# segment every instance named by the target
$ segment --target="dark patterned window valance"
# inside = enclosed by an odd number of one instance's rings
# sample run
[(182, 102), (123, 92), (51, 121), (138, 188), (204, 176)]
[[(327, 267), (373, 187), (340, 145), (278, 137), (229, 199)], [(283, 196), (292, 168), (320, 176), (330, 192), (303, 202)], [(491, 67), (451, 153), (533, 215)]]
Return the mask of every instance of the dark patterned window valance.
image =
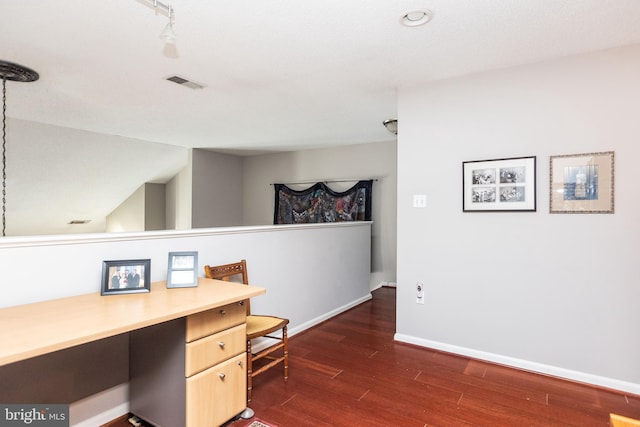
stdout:
[(292, 189), (283, 184), (274, 184), (275, 192), (274, 224), (313, 223), (353, 221), (371, 221), (371, 204), (372, 180), (363, 180), (344, 192), (337, 192), (330, 189), (326, 184), (319, 182), (304, 190), (298, 191)]

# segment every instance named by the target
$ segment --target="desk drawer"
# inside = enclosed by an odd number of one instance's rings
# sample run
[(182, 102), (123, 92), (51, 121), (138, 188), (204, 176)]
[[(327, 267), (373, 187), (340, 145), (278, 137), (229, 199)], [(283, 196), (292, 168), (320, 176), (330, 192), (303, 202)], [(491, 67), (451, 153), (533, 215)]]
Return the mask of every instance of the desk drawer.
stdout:
[(246, 389), (247, 385), (246, 354), (244, 353), (229, 360), (190, 377), (186, 379), (186, 396), (187, 400), (186, 425), (190, 427), (204, 427), (219, 426), (245, 409), (246, 405)]
[(246, 316), (246, 307), (243, 300), (241, 301), (217, 308), (187, 316), (186, 337), (186, 342), (191, 342), (198, 339), (237, 325), (244, 323)]
[(226, 330), (186, 344), (185, 376), (189, 377), (234, 356), (246, 352), (246, 325), (242, 324)]

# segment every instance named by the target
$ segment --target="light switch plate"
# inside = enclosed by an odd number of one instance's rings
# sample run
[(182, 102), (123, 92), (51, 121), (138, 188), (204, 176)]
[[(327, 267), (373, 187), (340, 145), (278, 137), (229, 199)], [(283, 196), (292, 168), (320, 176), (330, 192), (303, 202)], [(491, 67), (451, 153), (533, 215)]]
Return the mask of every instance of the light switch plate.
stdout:
[(413, 207), (418, 208), (422, 208), (426, 207), (426, 195), (417, 194), (413, 194)]

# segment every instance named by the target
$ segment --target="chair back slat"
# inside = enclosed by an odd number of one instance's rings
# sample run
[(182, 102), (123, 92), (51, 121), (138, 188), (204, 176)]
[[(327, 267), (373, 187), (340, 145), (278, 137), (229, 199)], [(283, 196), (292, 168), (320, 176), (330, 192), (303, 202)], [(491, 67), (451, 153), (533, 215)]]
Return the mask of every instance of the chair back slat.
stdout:
[[(205, 277), (208, 278), (221, 280), (230, 282), (233, 277), (234, 282), (242, 283), (246, 285), (249, 285), (246, 263), (244, 259), (239, 262), (216, 266), (205, 265)], [(250, 301), (248, 298), (245, 302), (248, 317), (251, 313), (250, 306)], [(241, 282), (237, 281), (241, 278)]]

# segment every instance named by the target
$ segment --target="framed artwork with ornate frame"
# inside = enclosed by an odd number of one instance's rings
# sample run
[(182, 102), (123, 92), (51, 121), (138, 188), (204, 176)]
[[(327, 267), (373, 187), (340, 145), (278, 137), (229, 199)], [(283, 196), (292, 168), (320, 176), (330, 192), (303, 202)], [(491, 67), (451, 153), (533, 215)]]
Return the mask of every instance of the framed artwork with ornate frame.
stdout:
[(614, 213), (614, 151), (604, 152), (550, 156), (550, 200), (549, 213)]
[(491, 160), (469, 161), (463, 162), (463, 212), (512, 212), (516, 211), (529, 212), (536, 211), (536, 156), (509, 158)]

